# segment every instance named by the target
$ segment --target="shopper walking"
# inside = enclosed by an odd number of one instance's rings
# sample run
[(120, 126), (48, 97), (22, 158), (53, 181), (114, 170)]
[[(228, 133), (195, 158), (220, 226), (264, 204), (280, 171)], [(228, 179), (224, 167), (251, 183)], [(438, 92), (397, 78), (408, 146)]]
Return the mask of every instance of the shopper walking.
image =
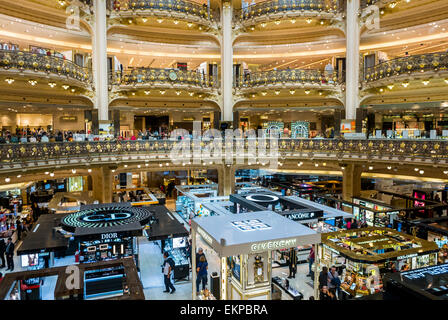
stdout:
[(14, 269), (14, 262), (13, 258), (14, 254), (14, 247), (15, 249), (14, 243), (13, 243), (11, 238), (9, 236), (7, 243), (5, 253), (6, 253), (7, 267), (9, 267), (5, 270), (13, 271)]
[(289, 254), (289, 274), (288, 279), (295, 278), (296, 270), (297, 272), (297, 257), (295, 248), (291, 248)]
[[(164, 281), (166, 289), (164, 292), (166, 293), (170, 292), (172, 295), (176, 290), (172, 283), (171, 282), (171, 272), (173, 271), (175, 264), (172, 258), (170, 257), (169, 256), (168, 252), (164, 252), (163, 256), (164, 256), (163, 272), (164, 276)], [(170, 291), (171, 288), (171, 293)]]
[(312, 277), (313, 273), (312, 268), (312, 266), (315, 260), (315, 245), (313, 244), (310, 251), (308, 258), (309, 272), (307, 276), (308, 276)]
[(3, 238), (1, 238), (0, 241), (0, 258), (2, 262), (0, 268), (4, 268), (6, 265), (5, 261), (5, 257), (6, 245)]
[(208, 274), (207, 269), (208, 271), (208, 263), (205, 258), (205, 255), (202, 255), (199, 260), (199, 263), (196, 270), (197, 271), (196, 288), (197, 293), (199, 293), (199, 288), (201, 281), (202, 283), (202, 290), (205, 290), (207, 282)]

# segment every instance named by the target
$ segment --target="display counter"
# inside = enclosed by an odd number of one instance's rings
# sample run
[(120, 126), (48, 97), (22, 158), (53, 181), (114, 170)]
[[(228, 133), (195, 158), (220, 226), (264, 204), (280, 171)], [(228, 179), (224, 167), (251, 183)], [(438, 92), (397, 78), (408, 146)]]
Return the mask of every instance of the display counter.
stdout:
[[(298, 223), (291, 224), (290, 220), (272, 211), (258, 211), (231, 215), (214, 216), (206, 219), (197, 218), (193, 219), (191, 227), (192, 243), (192, 252), (196, 252), (196, 237), (200, 236), (204, 243), (211, 247), (220, 257), (220, 268), (221, 272), (220, 285), (220, 300), (270, 300), (272, 296), (272, 251), (279, 250), (320, 243), (320, 234)], [(196, 299), (196, 287), (193, 285), (193, 299)], [(193, 273), (193, 284), (195, 284), (197, 274)], [(193, 270), (196, 266), (196, 260), (192, 259)]]
[(377, 201), (371, 199), (357, 198), (353, 198), (353, 202), (363, 207), (353, 207), (353, 215), (355, 219), (361, 223), (366, 222), (368, 226), (372, 226), (385, 227), (393, 224), (393, 219), (398, 216), (399, 211), (385, 212), (385, 211), (394, 209), (393, 207)]
[(303, 300), (303, 294), (291, 286), (288, 279), (284, 278), (277, 277), (273, 277), (272, 280), (273, 290), (275, 291), (276, 289), (280, 290), (281, 294), (281, 300)]
[(186, 251), (188, 239), (187, 237), (178, 237), (174, 238), (169, 238), (161, 242), (164, 244), (163, 249), (164, 252), (168, 252), (175, 263), (175, 266), (173, 272), (173, 276), (174, 282), (185, 279), (189, 280), (190, 268), (189, 258)]
[(343, 230), (336, 232), (322, 234), (322, 244), (319, 248), (318, 254), (322, 263), (328, 266), (338, 266), (341, 277), (341, 289), (351, 297), (357, 297), (377, 293), (383, 289), (382, 275), (387, 272), (391, 272), (399, 270), (409, 270), (437, 264), (438, 248), (436, 244), (416, 237), (401, 233), (389, 228), (369, 227), (361, 229)]

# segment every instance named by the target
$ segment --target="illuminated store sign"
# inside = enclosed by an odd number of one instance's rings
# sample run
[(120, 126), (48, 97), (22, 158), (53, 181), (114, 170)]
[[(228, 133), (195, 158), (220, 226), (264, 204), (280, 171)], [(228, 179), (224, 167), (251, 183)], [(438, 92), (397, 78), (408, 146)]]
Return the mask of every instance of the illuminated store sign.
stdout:
[(402, 272), (402, 276), (410, 280), (420, 279), (422, 278), (426, 278), (426, 276), (430, 275), (432, 276), (442, 274), (447, 274), (448, 272), (448, 264), (443, 264), (445, 265), (440, 265), (428, 267), (416, 270)]
[(102, 213), (98, 214), (94, 213), (89, 215), (82, 216), (82, 220), (88, 222), (110, 222), (129, 218), (133, 215), (132, 214), (127, 212), (121, 212), (117, 213)]
[(257, 219), (249, 219), (251, 220), (236, 221), (232, 221), (231, 223), (234, 227), (243, 232), (259, 230), (266, 230), (271, 229), (271, 226), (262, 222), (261, 220)]
[(311, 219), (315, 218), (315, 213), (313, 212), (304, 212), (302, 213), (293, 213), (285, 215), (284, 216), (289, 219), (294, 221), (301, 220)]
[(105, 234), (101, 234), (101, 240), (112, 239), (118, 238), (118, 234), (116, 233), (107, 233)]
[(209, 243), (211, 246), (213, 241), (212, 239), (204, 230), (199, 227), (197, 229), (198, 234), (208, 243)]
[(294, 238), (293, 239), (289, 239), (270, 241), (263, 242), (259, 243), (255, 243), (251, 245), (251, 251), (254, 252), (260, 252), (277, 249), (288, 248), (297, 246), (297, 240), (298, 239)]
[(370, 240), (359, 242), (356, 243), (359, 245), (371, 243), (377, 242), (388, 241), (391, 239), (387, 238), (382, 238), (380, 239)]

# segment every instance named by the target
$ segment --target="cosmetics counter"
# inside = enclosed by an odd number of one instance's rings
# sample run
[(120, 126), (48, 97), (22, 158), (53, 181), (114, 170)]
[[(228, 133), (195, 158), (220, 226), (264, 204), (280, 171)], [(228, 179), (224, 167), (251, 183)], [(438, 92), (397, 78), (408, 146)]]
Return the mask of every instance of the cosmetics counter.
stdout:
[(366, 207), (366, 209), (361, 208), (353, 206), (353, 215), (356, 220), (361, 223), (366, 222), (368, 226), (372, 226), (385, 227), (393, 224), (393, 220), (398, 216), (399, 211), (387, 212), (381, 212), (394, 209), (392, 206), (388, 206), (383, 203), (373, 200), (361, 198), (353, 198), (353, 202), (361, 206)]
[(322, 243), (317, 253), (320, 258), (321, 263), (329, 267), (334, 265), (341, 276), (341, 289), (347, 296), (356, 298), (380, 292), (383, 288), (382, 276), (387, 272), (392, 272), (396, 270), (410, 270), (437, 264), (438, 247), (435, 243), (420, 239), (388, 228), (370, 227), (369, 228), (350, 230), (343, 230), (336, 232), (322, 234)]
[(189, 258), (187, 254), (188, 237), (178, 237), (176, 238), (170, 238), (162, 241), (163, 247), (163, 252), (168, 252), (175, 263), (175, 266), (173, 272), (173, 276), (174, 282), (185, 279), (189, 280), (189, 273), (190, 269)]
[(273, 277), (272, 280), (272, 295), (274, 296), (276, 292), (279, 292), (278, 299), (275, 300), (303, 300), (303, 294), (291, 285), (288, 279), (283, 277)]
[[(210, 217), (206, 219), (193, 219), (191, 228), (192, 240), (192, 252), (196, 251), (196, 237), (200, 236), (202, 240), (214, 250), (220, 258), (220, 300), (272, 300), (273, 281), (272, 274), (273, 251), (293, 248), (313, 244), (320, 242), (320, 234), (300, 224), (291, 224), (288, 219), (272, 211), (243, 212), (237, 215), (228, 214)], [(294, 288), (284, 287), (281, 283), (274, 288), (285, 291), (285, 298), (301, 295)], [(196, 299), (196, 289), (193, 285), (193, 299)], [(197, 276), (193, 272), (193, 283), (194, 285)], [(195, 258), (192, 263), (195, 269)], [(289, 225), (288, 230), (283, 227)]]

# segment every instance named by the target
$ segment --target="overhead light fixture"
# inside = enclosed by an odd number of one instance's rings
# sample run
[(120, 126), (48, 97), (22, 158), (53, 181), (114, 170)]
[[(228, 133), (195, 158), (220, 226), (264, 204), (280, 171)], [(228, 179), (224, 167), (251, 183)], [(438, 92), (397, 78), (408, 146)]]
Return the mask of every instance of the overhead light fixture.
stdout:
[(418, 168), (414, 168), (414, 169), (416, 172), (420, 170)]
[(310, 92), (309, 88), (308, 90), (307, 88), (305, 91), (305, 95), (306, 93), (308, 95)]
[(5, 182), (8, 183), (10, 182), (10, 178), (8, 176), (6, 179), (5, 177)]
[(254, 94), (252, 94), (251, 97), (254, 98), (257, 96)]
[(51, 82), (47, 84), (52, 88), (53, 88), (57, 85), (55, 84), (57, 83)]
[(164, 95), (166, 91), (164, 90), (160, 90), (160, 94)]
[(277, 25), (281, 24), (280, 23), (280, 20), (276, 20), (275, 23)]
[(51, 177), (54, 177), (54, 173), (52, 171), (50, 174)]
[(431, 82), (428, 80), (423, 80), (422, 82), (425, 86), (429, 84)]
[(443, 171), (444, 174), (448, 174), (448, 171)]
[(73, 169), (71, 170), (74, 175), (76, 173), (76, 169)]
[(279, 90), (275, 90), (275, 94), (278, 95), (280, 94), (280, 91)]
[(387, 166), (387, 169), (390, 170), (393, 168), (391, 166)]
[(132, 19), (129, 19), (128, 22), (130, 24), (132, 24), (133, 20), (132, 22)]
[(295, 92), (295, 90), (294, 89), (290, 89), (290, 91), (289, 91), (292, 96)]
[(194, 95), (194, 92), (189, 92), (189, 95), (192, 96)]
[(48, 175), (49, 174), (48, 170), (46, 173), (45, 171), (45, 175)]
[(267, 92), (266, 91), (262, 91), (261, 94), (264, 96), (266, 96)]
[(11, 78), (6, 78), (5, 80), (8, 84), (12, 84), (15, 80)]
[(18, 176), (17, 174), (17, 178), (21, 178), (23, 176), (19, 174)]
[(187, 25), (190, 29), (193, 25), (192, 23), (187, 23)]
[(62, 88), (65, 90), (69, 89), (69, 85), (62, 85)]
[(142, 18), (142, 20), (145, 24), (147, 22), (147, 18)]
[(420, 170), (419, 172), (420, 174), (424, 174), (424, 170)]
[(157, 22), (160, 24), (165, 20), (159, 18), (158, 20), (157, 18)]
[(391, 90), (395, 87), (393, 86), (395, 85), (391, 84), (387, 86), (389, 90)]
[(325, 21), (321, 20), (320, 23), (322, 25), (325, 23), (323, 22)]
[(379, 92), (384, 92), (384, 90), (385, 89), (381, 88), (380, 87)]
[(151, 91), (147, 90), (144, 91), (145, 95), (149, 95)]
[(117, 170), (113, 169), (111, 171), (112, 173), (116, 173), (114, 172)]
[(136, 166), (139, 168), (141, 168), (141, 165)]
[(393, 2), (389, 4), (389, 7), (393, 9), (393, 7), (394, 9), (397, 4), (396, 2), (395, 2)]
[(29, 80), (28, 82), (33, 86), (35, 86), (37, 83), (37, 81), (35, 80)]
[(178, 95), (178, 97), (181, 93), (181, 91), (176, 91), (176, 95)]
[(403, 82), (402, 85), (403, 87), (407, 88), (409, 86), (409, 82)]
[(261, 23), (261, 27), (264, 27), (262, 28), (266, 27), (266, 23)]
[(134, 92), (130, 93), (134, 96), (137, 94)]
[(126, 168), (129, 166), (126, 164), (123, 166)]
[(63, 0), (60, 0), (58, 1), (61, 6), (63, 6), (67, 3)]
[(178, 20), (174, 20), (173, 22), (176, 26), (179, 22)]
[(318, 167), (320, 165), (317, 163), (315, 163), (315, 167)]
[(73, 93), (76, 91), (74, 90), (76, 89), (72, 88), (71, 91)]
[(369, 168), (369, 170), (373, 170), (373, 166), (369, 166), (368, 170)]
[(312, 21), (312, 19), (311, 18), (307, 18), (306, 21), (309, 25)]
[(253, 27), (254, 26), (250, 27), (251, 31), (254, 31), (256, 29)]
[(91, 173), (92, 171), (92, 169), (90, 167), (87, 171), (89, 172), (87, 173)]

